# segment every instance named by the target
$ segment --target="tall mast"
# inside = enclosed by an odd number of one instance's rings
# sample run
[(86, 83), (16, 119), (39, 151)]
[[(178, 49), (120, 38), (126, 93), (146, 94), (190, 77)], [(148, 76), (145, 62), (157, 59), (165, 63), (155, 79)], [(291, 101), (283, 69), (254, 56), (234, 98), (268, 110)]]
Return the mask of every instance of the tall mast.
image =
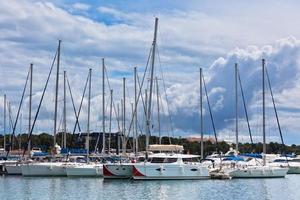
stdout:
[[(32, 89), (33, 73), (33, 63), (31, 63), (30, 66), (30, 77), (29, 94), (29, 108), (28, 113), (29, 111), (28, 116), (28, 137), (29, 139), (29, 135), (31, 130), (31, 118), (32, 102)], [(28, 153), (29, 158), (31, 154), (30, 155), (31, 147), (31, 140), (28, 140), (28, 147), (27, 149)]]
[[(121, 129), (120, 131), (120, 126), (118, 126), (118, 130), (117, 141), (117, 155), (119, 155), (120, 147), (120, 142), (121, 136), (120, 135)], [(117, 107), (117, 117), (118, 123), (119, 125), (120, 115), (120, 106), (118, 102)]]
[(135, 154), (137, 154), (138, 150), (138, 133), (137, 128), (138, 124), (137, 119), (137, 104), (138, 106), (137, 97), (137, 67), (134, 67), (134, 80), (135, 96), (134, 94), (135, 102), (135, 106), (134, 104), (135, 110), (135, 131), (133, 132), (135, 132), (134, 136), (135, 134)]
[(149, 143), (150, 132), (151, 114), (152, 95), (153, 89), (153, 82), (154, 74), (155, 56), (156, 44), (157, 32), (158, 22), (158, 18), (155, 18), (155, 24), (154, 37), (152, 45), (151, 69), (150, 73), (151, 73), (150, 81), (149, 102), (147, 109), (148, 109), (147, 116), (146, 126), (147, 130), (146, 135), (146, 151), (148, 151)]
[(113, 98), (113, 91), (111, 88), (110, 93), (110, 110), (109, 125), (109, 139), (108, 148), (108, 152), (110, 155), (111, 145), (111, 130), (112, 118), (112, 114)]
[(202, 88), (203, 88), (202, 83), (202, 68), (200, 68), (200, 129), (201, 139), (200, 143), (201, 142), (200, 146), (201, 150), (201, 159), (205, 158), (204, 157), (204, 147), (203, 138), (204, 140), (203, 135), (203, 97), (202, 93), (203, 95)]
[[(135, 123), (133, 123), (133, 130), (132, 145), (132, 152), (135, 154), (136, 153), (135, 148)], [(131, 113), (134, 119), (134, 103), (131, 103)]]
[(58, 94), (59, 78), (59, 74), (60, 58), (60, 52), (61, 44), (61, 40), (59, 40), (58, 49), (57, 62), (57, 66), (56, 81), (55, 98), (55, 103), (54, 120), (54, 146), (53, 144), (54, 148), (56, 144), (57, 125), (57, 117), (58, 101)]
[(19, 126), (20, 130), (18, 141), (19, 147), (18, 145), (20, 151), (21, 149), (21, 142), (22, 128), (22, 123), (23, 119), (21, 118), (23, 118), (23, 114), (21, 112), (20, 117), (20, 128)]
[(159, 144), (161, 144), (161, 134), (160, 119), (160, 107), (159, 103), (160, 105), (159, 98), (159, 90), (158, 83), (158, 79), (156, 76), (156, 85), (157, 101), (157, 109), (159, 110), (157, 110), (158, 126), (159, 140)]
[(236, 120), (236, 150), (238, 153), (239, 149), (239, 145), (238, 134), (239, 133), (238, 128), (238, 92), (237, 88), (238, 80), (238, 65), (239, 64), (235, 63), (235, 116), (236, 114), (235, 118), (236, 116), (235, 122)]
[(127, 78), (123, 77), (123, 114), (122, 112), (123, 116), (123, 141), (122, 143), (123, 155), (127, 154), (126, 153), (126, 140), (125, 136), (126, 126), (126, 102), (125, 97), (126, 97), (125, 93), (125, 89), (126, 79)]
[(63, 143), (63, 148), (66, 148), (67, 138), (66, 139), (67, 135), (66, 120), (66, 71), (64, 71), (64, 108), (63, 112), (64, 118), (63, 116), (64, 121), (63, 122), (64, 127), (63, 130), (64, 128)]
[(102, 143), (103, 141), (102, 146), (102, 152), (104, 155), (105, 151), (105, 67), (104, 58), (102, 58)]
[[(147, 112), (148, 102), (148, 91), (149, 90), (145, 89), (145, 108), (146, 112)], [(147, 130), (147, 113), (146, 114), (145, 121), (146, 119), (145, 124), (145, 126), (146, 132)], [(146, 133), (146, 141), (147, 139), (148, 135), (147, 137), (147, 132)]]
[(92, 69), (89, 69), (89, 86), (88, 101), (88, 112), (87, 127), (87, 137), (86, 141), (87, 155), (87, 160), (89, 163), (89, 147), (90, 131), (90, 107), (91, 91), (91, 83), (92, 73)]
[(263, 165), (266, 165), (266, 142), (265, 125), (265, 59), (262, 59), (262, 90), (263, 106), (263, 155), (264, 153), (263, 160)]
[(13, 148), (13, 143), (12, 145), (13, 140), (12, 136), (14, 135), (12, 135), (13, 127), (11, 113), (11, 104), (9, 100), (8, 102), (8, 113), (10, 125), (9, 126), (9, 131), (10, 129), (9, 134), (9, 145), (10, 143), (9, 147), (10, 146), (9, 150), (11, 151)]
[(4, 149), (6, 149), (6, 106), (7, 108), (6, 104), (7, 106), (6, 99), (6, 94), (4, 94), (4, 115), (3, 128), (4, 134), (3, 132), (4, 137), (3, 146), (4, 144)]

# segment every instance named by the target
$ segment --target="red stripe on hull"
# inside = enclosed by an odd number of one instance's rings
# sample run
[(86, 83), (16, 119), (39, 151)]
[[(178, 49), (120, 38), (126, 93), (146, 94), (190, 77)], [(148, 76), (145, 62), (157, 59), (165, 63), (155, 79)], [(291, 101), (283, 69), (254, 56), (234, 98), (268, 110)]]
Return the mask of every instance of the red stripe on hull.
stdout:
[(133, 176), (145, 176), (145, 175), (138, 171), (134, 165), (133, 167)]
[(106, 176), (115, 176), (115, 174), (111, 173), (105, 165), (103, 165), (103, 175)]

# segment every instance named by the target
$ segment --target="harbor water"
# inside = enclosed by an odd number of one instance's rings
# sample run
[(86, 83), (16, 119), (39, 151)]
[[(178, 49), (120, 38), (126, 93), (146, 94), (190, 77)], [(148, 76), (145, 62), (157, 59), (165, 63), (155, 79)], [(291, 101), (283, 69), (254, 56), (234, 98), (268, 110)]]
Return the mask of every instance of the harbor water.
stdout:
[(4, 176), (0, 177), (0, 200), (30, 199), (34, 200), (78, 199), (82, 199), (86, 200), (93, 199), (108, 199), (112, 200), (117, 199), (147, 199), (152, 200), (157, 199), (161, 200), (168, 199), (233, 199), (237, 200), (242, 199), (264, 200), (273, 199), (296, 200), (300, 199), (300, 175), (287, 175), (286, 178), (264, 179), (243, 179), (221, 180), (202, 180), (144, 181), (122, 180), (105, 180), (101, 178), (69, 178), (65, 177), (49, 178), (34, 178), (18, 176)]

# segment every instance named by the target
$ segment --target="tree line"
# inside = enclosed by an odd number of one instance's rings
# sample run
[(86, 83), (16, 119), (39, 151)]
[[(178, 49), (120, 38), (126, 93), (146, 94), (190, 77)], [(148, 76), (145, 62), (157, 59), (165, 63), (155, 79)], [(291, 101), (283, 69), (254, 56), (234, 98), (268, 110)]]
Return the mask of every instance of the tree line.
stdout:
[[(176, 137), (161, 137), (162, 144), (174, 144), (183, 145), (186, 153), (196, 154), (200, 154), (201, 149), (199, 142), (189, 142), (186, 138)], [(46, 133), (40, 133), (42, 134), (32, 135), (31, 139), (32, 147), (37, 147), (41, 149), (46, 152), (50, 152), (53, 146), (53, 135)], [(294, 145), (296, 144), (282, 146), (282, 144), (275, 142), (271, 142), (267, 144), (267, 153), (281, 154), (284, 153), (293, 153), (300, 154), (300, 145)], [(204, 141), (204, 151), (205, 155), (209, 155), (218, 150), (224, 153), (228, 151), (231, 147), (235, 147), (235, 144), (229, 144), (224, 141), (219, 142), (217, 146), (214, 142), (208, 141)], [(12, 141), (11, 146), (15, 149), (22, 149), (27, 148), (28, 134), (23, 134), (16, 136), (13, 139), (9, 139), (10, 135), (6, 135), (6, 140), (7, 148), (9, 147), (10, 141)], [(84, 134), (80, 135), (67, 133), (67, 148), (85, 148), (85, 138)], [(239, 143), (239, 149), (240, 153), (261, 153), (263, 150), (263, 143)], [(90, 137), (90, 150), (93, 151), (97, 148), (101, 150), (102, 148), (102, 133), (97, 133), (99, 134), (92, 133)], [(117, 149), (117, 144), (123, 142), (119, 139), (118, 143), (117, 133), (113, 133), (111, 137), (111, 148)], [(139, 150), (144, 152), (145, 148), (145, 135), (141, 135), (139, 138)], [(155, 136), (150, 136), (150, 144), (158, 144), (159, 138)], [(133, 142), (132, 138), (128, 138), (127, 149), (131, 149)], [(58, 144), (61, 144), (62, 138), (62, 133), (57, 133), (57, 140)], [(2, 134), (0, 137), (0, 147), (4, 148), (3, 147), (3, 140), (4, 138)], [(106, 146), (108, 146), (109, 134), (106, 134)], [(98, 139), (98, 147), (95, 146)]]

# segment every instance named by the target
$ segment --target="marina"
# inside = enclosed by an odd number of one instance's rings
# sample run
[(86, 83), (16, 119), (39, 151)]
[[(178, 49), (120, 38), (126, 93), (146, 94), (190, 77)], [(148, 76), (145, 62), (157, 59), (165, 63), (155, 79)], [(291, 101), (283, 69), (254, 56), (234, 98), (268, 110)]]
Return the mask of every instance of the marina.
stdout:
[[(300, 171), (299, 118), (299, 63), (300, 41), (292, 37), (280, 40), (273, 46), (238, 48), (231, 50), (219, 50), (219, 57), (212, 59), (209, 52), (218, 51), (209, 43), (227, 43), (220, 39), (207, 37), (203, 31), (200, 38), (206, 37), (205, 48), (199, 51), (199, 44), (183, 44), (196, 29), (195, 23), (179, 33), (175, 22), (165, 23), (169, 18), (162, 14), (156, 15), (149, 20), (135, 13), (131, 16), (124, 11), (116, 11), (114, 7), (97, 7), (98, 18), (88, 13), (93, 7), (83, 3), (75, 3), (69, 8), (53, 3), (37, 1), (33, 4), (21, 1), (22, 5), (34, 5), (36, 9), (51, 9), (51, 13), (60, 10), (64, 17), (78, 20), (86, 28), (76, 32), (77, 26), (68, 39), (64, 33), (50, 43), (46, 38), (39, 38), (39, 46), (30, 47), (28, 51), (41, 51), (25, 59), (21, 55), (23, 70), (9, 69), (5, 66), (14, 60), (14, 65), (19, 67), (18, 59), (7, 56), (0, 61), (3, 89), (1, 88), (0, 110), (2, 119), (0, 125), (0, 199), (170, 199), (278, 199), (295, 200), (300, 198)], [(100, 43), (108, 38), (118, 39), (114, 42)], [(6, 76), (12, 78), (13, 71), (18, 80), (6, 80)], [(186, 14), (180, 13), (179, 25)], [(2, 4), (9, 10), (8, 4), (0, 3), (0, 14)], [(96, 38), (97, 44), (92, 42), (91, 35)], [(78, 48), (77, 39), (84, 49)], [(171, 14), (177, 17), (179, 10)], [(100, 31), (109, 26), (110, 30)], [(135, 50), (127, 53), (127, 48)], [(87, 35), (84, 40), (80, 34)], [(121, 29), (126, 31), (113, 33)], [(173, 37), (179, 38), (175, 43)], [(284, 80), (278, 81), (285, 75)]]

